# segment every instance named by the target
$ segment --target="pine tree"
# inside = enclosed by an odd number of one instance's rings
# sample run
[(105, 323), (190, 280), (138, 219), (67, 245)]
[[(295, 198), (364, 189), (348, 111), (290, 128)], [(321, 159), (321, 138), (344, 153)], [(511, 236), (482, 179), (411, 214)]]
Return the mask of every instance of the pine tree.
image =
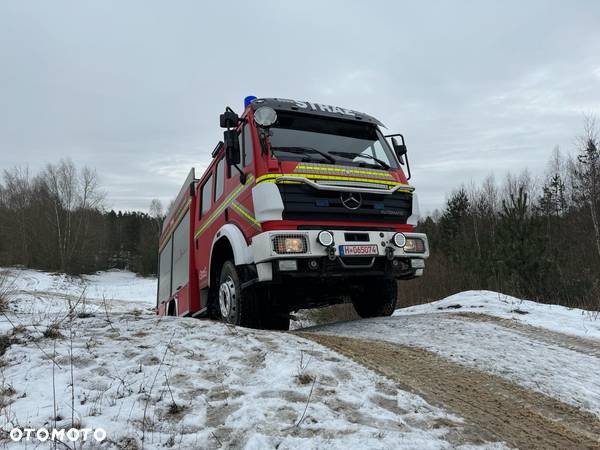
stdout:
[(518, 293), (535, 298), (538, 297), (538, 287), (544, 274), (544, 245), (543, 236), (540, 232), (539, 222), (533, 214), (528, 194), (525, 190), (525, 186), (520, 186), (516, 194), (512, 192), (507, 200), (503, 199), (498, 231), (497, 252), (501, 270), (502, 282), (511, 287)]

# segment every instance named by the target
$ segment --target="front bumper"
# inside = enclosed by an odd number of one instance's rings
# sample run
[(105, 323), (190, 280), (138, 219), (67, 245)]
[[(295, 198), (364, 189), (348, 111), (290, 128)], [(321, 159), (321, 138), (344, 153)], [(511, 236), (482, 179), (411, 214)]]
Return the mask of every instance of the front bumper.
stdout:
[[(361, 231), (355, 230), (329, 230), (334, 236), (334, 245), (327, 247), (320, 244), (316, 239), (321, 230), (308, 230), (272, 231), (261, 233), (253, 237), (251, 247), (259, 281), (272, 281), (274, 272), (279, 273), (279, 261), (297, 260), (299, 268), (306, 266), (307, 260), (316, 260), (321, 268), (324, 262), (329, 261), (333, 268), (333, 263), (337, 264), (337, 268), (329, 273), (335, 276), (352, 276), (359, 273), (369, 273), (369, 269), (375, 269), (381, 267), (390, 267), (390, 275), (407, 278), (417, 277), (423, 275), (424, 261), (429, 255), (428, 241), (426, 234), (409, 232), (403, 233), (407, 238), (413, 238), (422, 239), (424, 246), (424, 253), (409, 253), (393, 244), (392, 239), (396, 232), (390, 231)], [(301, 253), (286, 254), (276, 252), (273, 242), (275, 237), (302, 236), (306, 239), (306, 251)], [(346, 256), (340, 254), (340, 246), (367, 245), (378, 248), (376, 254), (365, 256)], [(293, 275), (293, 270), (288, 273)]]

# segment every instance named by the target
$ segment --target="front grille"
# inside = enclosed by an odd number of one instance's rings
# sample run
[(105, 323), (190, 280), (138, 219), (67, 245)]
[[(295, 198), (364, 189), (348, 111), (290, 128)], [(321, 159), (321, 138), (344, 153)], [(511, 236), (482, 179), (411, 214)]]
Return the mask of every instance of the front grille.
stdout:
[(367, 233), (344, 233), (344, 235), (346, 242), (369, 242), (369, 234)]
[(332, 191), (318, 190), (306, 185), (280, 184), (279, 188), (282, 196), (284, 207), (283, 220), (346, 221), (358, 221), (400, 224), (405, 224), (412, 211), (412, 194), (405, 192), (396, 192), (390, 195), (381, 194), (361, 193), (362, 203), (360, 207), (354, 210), (346, 208), (342, 202), (339, 191)]

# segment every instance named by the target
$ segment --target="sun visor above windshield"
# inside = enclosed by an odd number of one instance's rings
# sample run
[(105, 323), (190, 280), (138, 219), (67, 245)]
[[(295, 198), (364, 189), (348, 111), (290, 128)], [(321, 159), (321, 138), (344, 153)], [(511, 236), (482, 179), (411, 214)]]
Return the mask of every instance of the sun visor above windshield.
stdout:
[(371, 123), (386, 128), (379, 120), (367, 114), (341, 107), (305, 101), (300, 101), (288, 99), (270, 98), (263, 98), (259, 99), (255, 99), (250, 103), (254, 110), (262, 106), (267, 106), (277, 110), (299, 112), (303, 112), (308, 114), (336, 118), (341, 118), (354, 121)]

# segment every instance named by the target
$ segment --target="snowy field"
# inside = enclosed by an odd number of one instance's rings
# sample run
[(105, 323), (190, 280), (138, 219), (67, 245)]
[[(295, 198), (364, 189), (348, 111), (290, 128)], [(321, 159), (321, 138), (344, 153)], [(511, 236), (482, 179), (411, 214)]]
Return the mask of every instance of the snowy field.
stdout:
[(109, 312), (131, 312), (135, 310), (143, 310), (148, 313), (156, 304), (156, 296), (157, 282), (155, 278), (144, 278), (127, 271), (114, 270), (80, 277), (74, 277), (62, 274), (54, 274), (28, 269), (11, 269), (10, 285), (17, 295), (14, 297), (13, 310), (25, 313), (43, 313), (62, 312), (68, 306), (79, 302), (78, 309), (87, 308), (87, 312), (94, 312), (98, 310), (108, 308)]
[(394, 316), (401, 316), (419, 314), (469, 312), (479, 313), (512, 320), (533, 326), (575, 336), (600, 340), (600, 312), (593, 312), (556, 305), (543, 304), (525, 300), (490, 291), (466, 291), (432, 303), (400, 309), (395, 312)]
[[(45, 448), (38, 443), (13, 444), (5, 434), (14, 426), (36, 428), (104, 428), (108, 438), (101, 446), (88, 439), (83, 448), (147, 449), (162, 448), (243, 448), (247, 449), (290, 448), (411, 448), (416, 449), (503, 448), (502, 444), (465, 442), (462, 436), (463, 419), (430, 404), (417, 395), (399, 389), (393, 382), (322, 346), (292, 334), (235, 328), (204, 320), (155, 317), (152, 312), (156, 280), (140, 278), (126, 272), (108, 272), (78, 279), (27, 270), (14, 270), (15, 294), (1, 324), (4, 345), (0, 373), (0, 428), (5, 432), (1, 442), (7, 448)], [(69, 308), (77, 312), (69, 317)]]
[[(103, 428), (108, 439), (100, 445), (90, 440), (78, 448), (126, 449), (199, 448), (289, 449), (294, 448), (401, 448), (424, 449), (477, 448), (505, 448), (509, 447), (476, 428), (457, 411), (414, 389), (409, 392), (391, 378), (382, 376), (359, 357), (351, 359), (297, 334), (244, 329), (204, 320), (154, 316), (156, 280), (117, 270), (77, 278), (21, 269), (10, 269), (11, 297), (8, 310), (0, 316), (0, 446), (7, 448), (47, 448), (38, 442), (13, 444), (7, 434), (12, 428)], [(489, 291), (467, 291), (430, 304), (400, 309), (392, 317), (342, 322), (303, 329), (318, 336), (336, 336), (394, 344), (394, 348), (423, 349), (473, 372), (473, 379), (490, 374), (533, 392), (574, 408), (569, 417), (591, 430), (600, 427), (598, 420), (576, 416), (580, 410), (600, 419), (600, 318), (590, 312), (522, 300)], [(430, 387), (440, 380), (418, 372), (412, 384)], [(397, 360), (399, 374), (407, 368), (403, 360)], [(496, 414), (511, 414), (512, 405)]]

